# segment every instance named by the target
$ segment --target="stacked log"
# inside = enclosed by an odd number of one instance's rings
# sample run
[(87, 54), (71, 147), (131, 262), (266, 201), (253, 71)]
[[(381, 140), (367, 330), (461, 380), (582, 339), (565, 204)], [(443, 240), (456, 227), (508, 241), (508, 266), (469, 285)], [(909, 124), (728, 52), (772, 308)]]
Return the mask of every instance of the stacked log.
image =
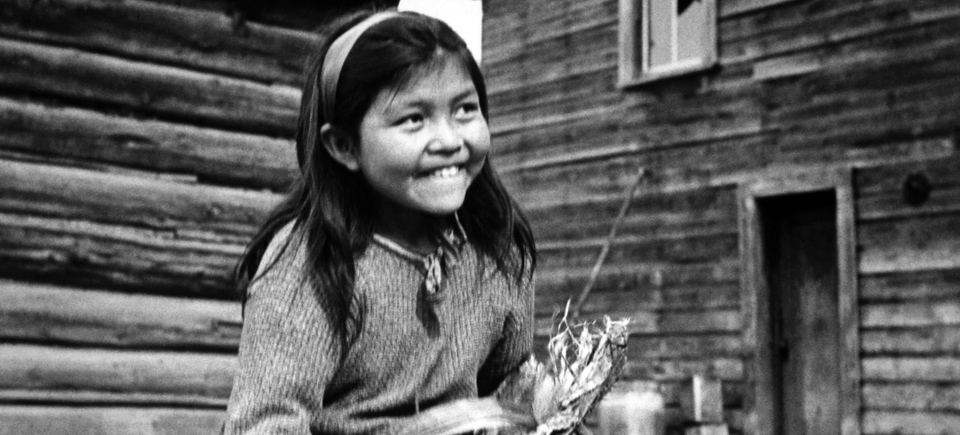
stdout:
[(309, 31), (243, 20), (226, 3), (189, 7), (156, 1), (56, 0), (39, 6), (26, 1), (0, 4), (0, 422), (0, 433), (153, 434), (214, 433), (220, 426), (235, 370), (242, 316), (232, 277), (235, 264), (256, 230), (298, 171), (292, 138), (298, 113), (301, 66), (318, 37)]

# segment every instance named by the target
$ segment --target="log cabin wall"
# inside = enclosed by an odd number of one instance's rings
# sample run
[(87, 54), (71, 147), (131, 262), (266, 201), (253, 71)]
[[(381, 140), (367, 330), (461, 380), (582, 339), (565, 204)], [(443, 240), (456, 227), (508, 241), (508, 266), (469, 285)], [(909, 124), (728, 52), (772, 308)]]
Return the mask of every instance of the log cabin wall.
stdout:
[[(622, 89), (618, 88), (618, 0), (489, 0), (485, 2), (484, 57), (497, 165), (534, 225), (540, 251), (537, 309), (541, 340), (550, 332), (551, 318), (581, 292), (638, 168), (648, 171), (583, 311), (587, 318), (607, 314), (633, 317), (627, 380), (654, 381), (666, 400), (676, 427), (681, 382), (694, 373), (721, 378), (726, 422), (734, 433), (745, 431), (745, 407), (753, 398), (744, 373), (752, 348), (743, 339), (737, 194), (738, 186), (757, 177), (775, 178), (783, 170), (853, 167), (858, 270), (861, 397), (860, 432), (866, 434), (956, 434), (960, 423), (960, 163), (955, 132), (960, 120), (960, 7), (954, 2), (902, 0), (864, 1), (822, 0), (718, 0), (719, 66), (713, 70)], [(904, 201), (904, 182), (922, 178), (933, 188), (928, 199), (917, 206)]]
[(0, 1), (0, 434), (210, 434), (218, 431), (231, 386), (241, 324), (240, 307), (233, 297), (232, 268), (256, 228), (296, 171), (292, 138), (298, 110), (301, 66), (316, 36), (308, 29), (330, 15), (315, 5), (274, 3), (271, 10), (251, 8), (254, 2), (202, 0), (197, 2), (114, 0)]

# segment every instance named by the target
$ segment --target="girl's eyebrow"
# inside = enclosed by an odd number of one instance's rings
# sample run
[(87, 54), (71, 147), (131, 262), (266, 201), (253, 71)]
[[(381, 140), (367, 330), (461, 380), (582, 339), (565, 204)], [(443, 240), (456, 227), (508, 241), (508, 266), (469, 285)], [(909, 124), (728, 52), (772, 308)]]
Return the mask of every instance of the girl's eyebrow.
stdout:
[[(426, 99), (415, 96), (410, 96), (408, 97), (404, 97), (396, 98), (391, 102), (391, 106), (398, 107), (418, 107), (431, 105), (431, 103)], [(452, 98), (452, 101), (460, 101), (478, 93), (472, 85), (468, 87), (465, 87)]]
[(461, 100), (469, 97), (477, 93), (476, 89), (472, 85), (465, 88), (460, 92), (455, 95), (454, 100)]

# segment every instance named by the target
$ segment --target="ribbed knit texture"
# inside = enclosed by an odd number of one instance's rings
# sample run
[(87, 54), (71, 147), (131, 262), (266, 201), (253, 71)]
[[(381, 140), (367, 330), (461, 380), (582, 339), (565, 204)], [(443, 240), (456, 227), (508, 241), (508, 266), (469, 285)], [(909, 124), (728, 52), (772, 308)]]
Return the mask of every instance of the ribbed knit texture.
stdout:
[(443, 298), (434, 302), (426, 302), (421, 290), (426, 273), (422, 265), (386, 244), (373, 242), (357, 262), (356, 290), (364, 297), (366, 312), (364, 328), (341, 367), (338, 363), (341, 349), (316, 292), (304, 280), (304, 245), (293, 243), (285, 250), (278, 249), (291, 232), (289, 224), (273, 239), (261, 264), (266, 266), (278, 251), (283, 251), (275, 265), (249, 287), (239, 354), (239, 369), (229, 402), (225, 434), (394, 434), (409, 416), (440, 403), (492, 393), (509, 371), (521, 364), (531, 353), (533, 337), (533, 285), (516, 286), (514, 279), (501, 274), (469, 244), (465, 245), (458, 265), (447, 272), (443, 280)]

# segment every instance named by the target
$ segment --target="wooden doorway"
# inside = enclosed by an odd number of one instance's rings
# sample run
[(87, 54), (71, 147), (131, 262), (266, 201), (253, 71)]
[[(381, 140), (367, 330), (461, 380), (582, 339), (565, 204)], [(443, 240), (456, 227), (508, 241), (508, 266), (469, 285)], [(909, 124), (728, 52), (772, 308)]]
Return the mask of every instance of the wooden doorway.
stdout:
[(746, 374), (753, 393), (746, 403), (748, 433), (762, 435), (858, 435), (860, 405), (859, 376), (859, 352), (854, 221), (849, 169), (780, 175), (741, 186), (740, 195), (741, 216), (742, 291), (745, 343), (749, 350)]
[(775, 433), (785, 435), (840, 435), (839, 360), (838, 287), (837, 244), (835, 196), (833, 190), (777, 196), (761, 200), (758, 204), (762, 230), (770, 305), (770, 347)]

